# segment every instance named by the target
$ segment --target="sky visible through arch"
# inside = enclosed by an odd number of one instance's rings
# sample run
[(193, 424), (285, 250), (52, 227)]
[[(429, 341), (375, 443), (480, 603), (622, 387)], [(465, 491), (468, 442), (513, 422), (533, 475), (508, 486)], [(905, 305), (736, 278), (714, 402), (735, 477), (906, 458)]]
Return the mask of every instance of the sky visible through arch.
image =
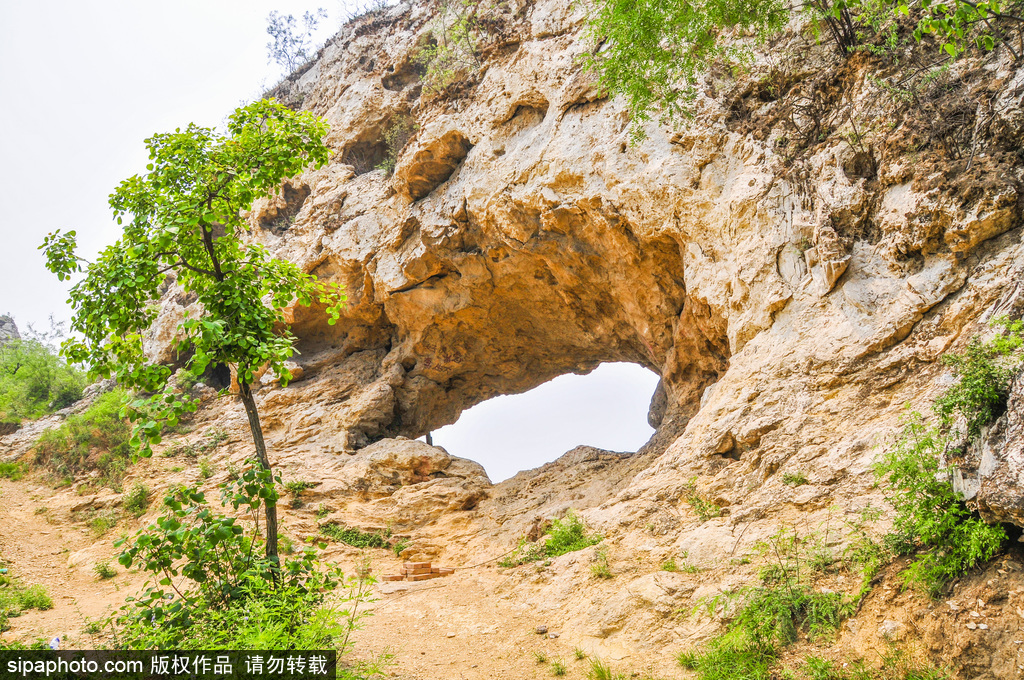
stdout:
[[(322, 7), (330, 13), (317, 35), (321, 43), (335, 32), (357, 3), (334, 0), (183, 0), (159, 3), (134, 0), (38, 0), (34, 2), (0, 2), (0, 23), (5, 29), (0, 45), (0, 87), (5, 99), (0, 116), (0, 312), (12, 314), (19, 326), (46, 330), (51, 313), (59, 321), (71, 317), (65, 302), (68, 286), (46, 271), (39, 246), (47, 232), (77, 229), (81, 255), (90, 258), (120, 234), (110, 215), (107, 198), (121, 180), (146, 169), (145, 137), (193, 123), (219, 127), (234, 108), (257, 97), (283, 76), (277, 65), (268, 65), (266, 24), (270, 11), (296, 15)], [(464, 413), (457, 424), (435, 432), (435, 441), (454, 454), (482, 462), (494, 481), (553, 459), (580, 443), (613, 450), (636, 450), (651, 434), (645, 416), (657, 377), (636, 365), (608, 364), (587, 376), (562, 376), (526, 394), (493, 399)]]

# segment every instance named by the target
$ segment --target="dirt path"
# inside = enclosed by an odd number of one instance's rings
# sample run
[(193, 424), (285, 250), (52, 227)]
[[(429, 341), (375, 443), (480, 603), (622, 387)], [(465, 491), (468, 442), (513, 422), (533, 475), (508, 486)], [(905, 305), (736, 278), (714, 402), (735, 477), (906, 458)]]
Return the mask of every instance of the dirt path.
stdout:
[(88, 558), (105, 559), (113, 555), (112, 534), (104, 541), (97, 541), (84, 526), (64, 522), (54, 508), (54, 501), (66, 501), (64, 496), (30, 479), (18, 481), (0, 480), (0, 556), (14, 574), (26, 584), (42, 584), (54, 602), (54, 608), (46, 611), (30, 610), (8, 621), (11, 629), (2, 635), (3, 639), (28, 642), (40, 637), (61, 636), (63, 647), (92, 647), (98, 639), (81, 631), (87, 621), (100, 618), (122, 604), (126, 590), (137, 587), (138, 575), (127, 574), (118, 566), (118, 576), (101, 581), (91, 570), (93, 561)]
[[(554, 638), (535, 632), (538, 625), (546, 625), (550, 633), (560, 633), (559, 621), (547, 620), (509, 587), (509, 577), (491, 563), (471, 569), (457, 569), (454, 576), (417, 583), (385, 582), (376, 585), (372, 614), (363, 620), (363, 628), (354, 634), (354, 657), (367, 660), (384, 653), (393, 655), (385, 675), (403, 680), (513, 680), (554, 677), (552, 663), (559, 660), (566, 666), (566, 678), (585, 678), (590, 659), (576, 659), (574, 647), (587, 648), (587, 643), (564, 634)], [(90, 501), (69, 490), (53, 490), (32, 477), (18, 481), (0, 480), (0, 557), (25, 584), (43, 584), (55, 603), (52, 611), (30, 611), (10, 620), (11, 628), (1, 639), (27, 642), (61, 636), (63, 648), (94, 648), (108, 638), (102, 633), (94, 635), (85, 632), (86, 623), (111, 613), (144, 584), (145, 574), (128, 573), (116, 563), (113, 539), (153, 518), (122, 520), (115, 529), (97, 540), (85, 524), (73, 522), (72, 510)], [(361, 557), (360, 551), (333, 543), (324, 556), (351, 573)], [(388, 551), (370, 551), (375, 574), (397, 573), (401, 562)], [(134, 470), (140, 480), (153, 485), (171, 463), (155, 458)], [(644, 677), (672, 678), (679, 675), (662, 669), (645, 669), (637, 658), (611, 664), (618, 671), (649, 671)], [(298, 540), (315, 530), (315, 525), (286, 512), (282, 520)], [(109, 560), (119, 573), (112, 579), (99, 579), (92, 570), (97, 561)]]

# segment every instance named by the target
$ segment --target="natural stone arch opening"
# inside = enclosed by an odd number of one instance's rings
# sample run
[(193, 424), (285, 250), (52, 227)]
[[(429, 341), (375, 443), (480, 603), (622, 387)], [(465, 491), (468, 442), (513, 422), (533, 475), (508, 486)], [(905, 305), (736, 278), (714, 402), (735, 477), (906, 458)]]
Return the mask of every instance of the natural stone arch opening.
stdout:
[(659, 380), (657, 373), (634, 363), (605, 363), (586, 375), (566, 373), (521, 394), (497, 396), (463, 411), (457, 421), (432, 433), (433, 443), (446, 449), (451, 455), (472, 460), (484, 466), (493, 482), (500, 482), (522, 471), (533, 469), (554, 461), (576, 447), (585, 446), (621, 453), (633, 453), (641, 450), (655, 433), (649, 414)]

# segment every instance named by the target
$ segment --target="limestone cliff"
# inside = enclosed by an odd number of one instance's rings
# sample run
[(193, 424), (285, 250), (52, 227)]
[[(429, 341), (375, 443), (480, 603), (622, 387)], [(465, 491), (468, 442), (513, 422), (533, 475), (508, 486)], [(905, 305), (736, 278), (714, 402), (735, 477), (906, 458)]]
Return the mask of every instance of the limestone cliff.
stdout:
[[(624, 104), (603, 96), (579, 62), (590, 49), (581, 8), (563, 0), (516, 4), (495, 20), (477, 71), (438, 94), (424, 91), (414, 55), (429, 31), (430, 6), (402, 4), (347, 24), (308, 67), (290, 77), (272, 94), (327, 118), (334, 157), (328, 166), (289, 181), (277, 198), (257, 203), (250, 216), (255, 233), (273, 252), (347, 288), (351, 304), (334, 327), (317, 308), (293, 310), (302, 378), (282, 390), (268, 376), (259, 395), (272, 448), (291, 456), (359, 453), (360, 461), (457, 419), (461, 411), (494, 395), (522, 392), (565, 372), (586, 372), (606, 361), (635, 361), (662, 376), (650, 416), (659, 431), (640, 457), (577, 451), (554, 466), (492, 488), (473, 470), (444, 483), (446, 503), (474, 510), (473, 518), (418, 528), (424, 554), (470, 555), (484, 542), (511, 542), (537, 519), (575, 505), (617, 545), (658, 558), (683, 552), (698, 564), (721, 566), (785, 524), (818, 526), (840, 505), (844, 517), (881, 501), (869, 468), (908, 403), (924, 411), (949, 377), (938, 357), (962, 345), (994, 315), (1024, 312), (1022, 222), (1024, 71), (1000, 52), (954, 63), (941, 88), (916, 91), (921, 103), (910, 108), (891, 92), (902, 72), (882, 59), (860, 54), (842, 62), (795, 30), (785, 33), (738, 79), (709, 74), (694, 104), (694, 117), (676, 128), (648, 123), (646, 139), (631, 146)], [(665, 612), (703, 594), (663, 584), (661, 575), (591, 606), (572, 600), (566, 585), (550, 582), (537, 600), (579, 622), (580, 631), (621, 650), (701, 637), (697, 627), (665, 622)], [(1015, 480), (1012, 494), (983, 491), (979, 501), (993, 516), (1020, 523), (1020, 451), (999, 478)], [(170, 287), (149, 349), (170, 362), (168, 337), (187, 304)], [(388, 153), (385, 131), (403, 117), (417, 125), (390, 175), (375, 167)], [(701, 495), (725, 509), (723, 516), (701, 523), (684, 502), (692, 482)], [(598, 481), (590, 490), (563, 494), (565, 474), (584, 469)], [(781, 478), (800, 471), (810, 483), (789, 487)], [(1019, 440), (1020, 419), (1012, 417), (1002, 427)], [(1011, 662), (992, 651), (992, 668)]]

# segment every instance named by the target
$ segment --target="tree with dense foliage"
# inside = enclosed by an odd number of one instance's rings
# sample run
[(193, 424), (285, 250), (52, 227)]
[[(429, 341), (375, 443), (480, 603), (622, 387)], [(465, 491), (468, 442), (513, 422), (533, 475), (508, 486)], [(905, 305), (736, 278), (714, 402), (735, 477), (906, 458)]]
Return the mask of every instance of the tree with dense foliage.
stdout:
[(36, 333), (30, 329), (26, 338), (12, 339), (0, 344), (0, 422), (15, 424), (24, 418), (32, 419), (71, 405), (82, 397), (84, 377), (79, 370), (63, 361), (47, 343), (49, 335)]
[[(309, 112), (294, 112), (269, 99), (238, 108), (229, 118), (226, 133), (194, 125), (145, 140), (151, 156), (146, 173), (124, 180), (109, 199), (118, 223), (124, 225), (122, 238), (84, 266), (85, 276), (71, 288), (72, 328), (78, 335), (62, 344), (62, 352), (70, 361), (86, 363), (97, 375), (115, 376), (120, 384), (153, 396), (133, 402), (128, 415), (135, 421), (132, 442), (143, 456), (150, 456), (165, 423), (173, 426), (184, 413), (195, 410), (195, 402), (168, 386), (171, 369), (148, 360), (143, 351), (143, 337), (157, 317), (159, 288), (168, 274), (176, 275), (176, 285), (198, 301), (179, 326), (182, 352), (191, 353), (185, 368), (196, 380), (212, 365), (233, 365), (254, 441), (257, 460), (266, 471), (271, 469), (251, 385), (262, 367), (274, 371), (285, 385), (290, 376), (283, 364), (293, 352), (294, 337), (289, 331), (282, 311), (294, 302), (305, 306), (317, 301), (325, 305), (332, 324), (346, 298), (336, 286), (324, 284), (292, 263), (272, 258), (264, 247), (245, 238), (249, 226), (243, 214), (256, 199), (275, 193), (284, 178), (327, 163), (326, 123)], [(75, 231), (51, 233), (44, 242), (48, 268), (64, 281), (82, 270), (82, 260), (75, 255)], [(277, 524), (275, 499), (266, 499), (267, 557), (277, 560)]]

